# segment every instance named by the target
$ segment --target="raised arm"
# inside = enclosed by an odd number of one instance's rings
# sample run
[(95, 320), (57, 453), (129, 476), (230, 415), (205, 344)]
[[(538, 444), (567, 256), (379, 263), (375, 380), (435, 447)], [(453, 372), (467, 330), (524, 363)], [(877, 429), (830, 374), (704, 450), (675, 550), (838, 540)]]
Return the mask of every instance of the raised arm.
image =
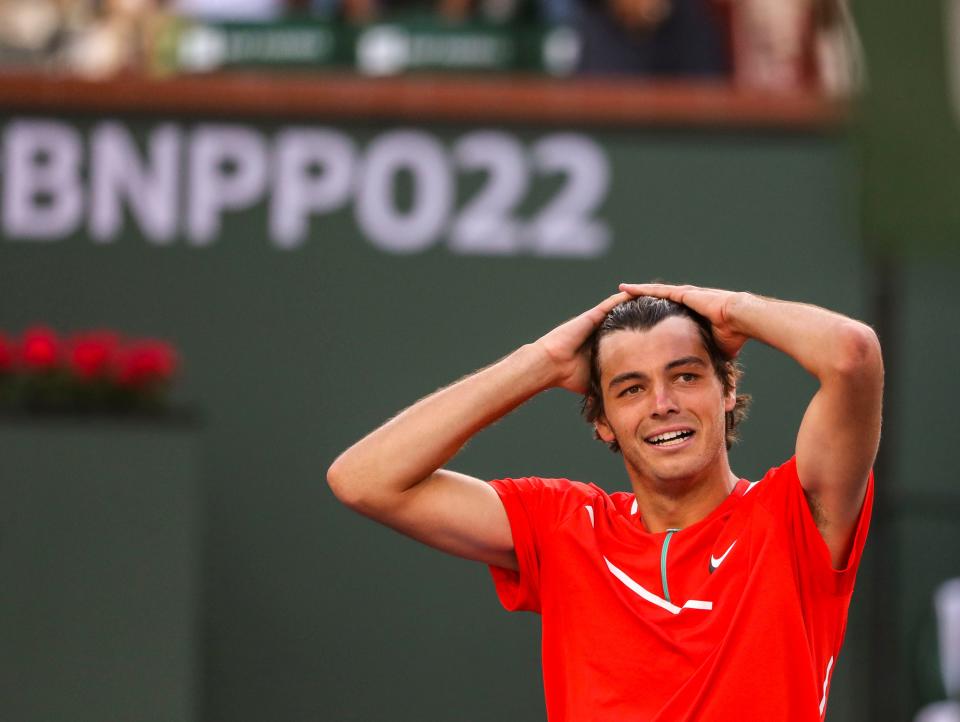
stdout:
[(876, 455), (880, 436), (883, 377), (883, 365), (879, 343), (873, 330), (863, 323), (812, 305), (777, 300), (746, 293), (657, 284), (625, 284), (620, 287), (634, 295), (655, 295), (683, 303), (710, 320), (720, 345), (733, 356), (748, 338), (759, 340), (789, 355), (819, 381), (819, 388), (807, 408), (797, 436), (796, 449), (798, 474), (819, 530), (828, 547), (835, 567), (841, 566), (848, 557), (854, 529), (864, 499), (868, 476)]
[(586, 389), (588, 373), (584, 343), (609, 310), (630, 296), (620, 292), (497, 362), (421, 400), (350, 447), (334, 461), (327, 474), (328, 482), (339, 500), (359, 512), (427, 544), (458, 556), (515, 569), (517, 564), (508, 519), (497, 494), (485, 481), (439, 468), (452, 458), (469, 438), (544, 389), (557, 386), (580, 392)]

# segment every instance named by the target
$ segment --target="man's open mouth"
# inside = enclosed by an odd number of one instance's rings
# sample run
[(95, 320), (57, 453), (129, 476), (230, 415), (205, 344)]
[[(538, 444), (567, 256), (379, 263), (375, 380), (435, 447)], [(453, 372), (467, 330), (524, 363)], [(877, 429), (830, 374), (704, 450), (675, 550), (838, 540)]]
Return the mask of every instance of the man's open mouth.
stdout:
[(645, 439), (646, 442), (660, 447), (665, 447), (678, 445), (695, 434), (693, 430), (677, 430), (662, 433)]

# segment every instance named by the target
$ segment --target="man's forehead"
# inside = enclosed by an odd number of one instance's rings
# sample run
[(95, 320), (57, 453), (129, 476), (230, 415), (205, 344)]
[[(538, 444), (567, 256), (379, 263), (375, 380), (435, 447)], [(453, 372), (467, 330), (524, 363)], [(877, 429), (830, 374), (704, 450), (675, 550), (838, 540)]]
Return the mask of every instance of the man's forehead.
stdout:
[(695, 356), (709, 364), (709, 355), (697, 324), (687, 317), (671, 317), (648, 329), (623, 329), (611, 332), (601, 338), (598, 347), (598, 363), (602, 374), (606, 372), (616, 373), (623, 370), (622, 365), (638, 366), (637, 371), (656, 370), (679, 358)]

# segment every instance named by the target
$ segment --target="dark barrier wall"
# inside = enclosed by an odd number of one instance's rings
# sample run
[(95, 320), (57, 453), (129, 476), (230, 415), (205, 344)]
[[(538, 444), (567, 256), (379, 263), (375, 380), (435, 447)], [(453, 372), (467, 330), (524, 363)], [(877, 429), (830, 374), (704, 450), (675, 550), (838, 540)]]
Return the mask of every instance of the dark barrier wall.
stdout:
[(198, 629), (200, 566), (197, 441), (193, 425), (183, 419), (134, 423), (127, 420), (89, 424), (76, 419), (26, 419), (0, 419), (0, 500), (0, 574), (5, 581), (0, 590), (0, 718), (7, 720), (122, 719), (160, 722), (197, 719), (200, 691)]
[[(543, 720), (537, 618), (502, 612), (482, 566), (442, 556), (351, 514), (336, 503), (323, 478), (336, 453), (408, 403), (531, 340), (611, 292), (618, 281), (663, 278), (808, 300), (864, 319), (871, 290), (858, 246), (851, 168), (842, 138), (824, 132), (508, 127), (308, 121), (272, 122), (175, 117), (69, 118), (35, 114), (6, 117), (0, 124), (4, 145), (0, 226), (0, 327), (14, 332), (39, 320), (66, 331), (102, 325), (176, 340), (186, 368), (178, 396), (202, 411), (205, 576), (202, 598), (204, 719), (214, 722), (277, 720)], [(617, 490), (628, 484), (620, 460), (591, 438), (573, 395), (554, 390), (533, 401), (474, 440), (450, 466), (484, 478), (529, 474), (570, 476)], [(733, 467), (752, 479), (788, 457), (813, 382), (789, 360), (763, 347), (746, 349), (744, 387), (756, 401)], [(867, 600), (860, 589), (832, 690), (830, 719), (857, 720), (868, 691)], [(935, 441), (924, 434), (930, 459), (936, 457)]]

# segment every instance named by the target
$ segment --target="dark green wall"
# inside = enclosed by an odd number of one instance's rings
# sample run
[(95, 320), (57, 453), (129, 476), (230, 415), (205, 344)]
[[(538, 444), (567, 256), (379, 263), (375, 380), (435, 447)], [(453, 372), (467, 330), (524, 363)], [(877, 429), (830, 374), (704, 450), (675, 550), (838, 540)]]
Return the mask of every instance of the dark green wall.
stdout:
[(935, 259), (950, 255), (955, 265), (960, 252), (960, 208), (955, 201), (960, 188), (960, 175), (956, 171), (960, 158), (960, 34), (956, 3), (949, 1), (908, 4), (890, 0), (855, 3), (866, 55), (867, 81), (857, 116), (859, 153), (863, 176), (864, 231), (870, 245), (904, 257)]
[(0, 574), (5, 582), (0, 587), (0, 719), (28, 722), (61, 719), (89, 722), (118, 718), (146, 722), (191, 721), (201, 719), (200, 655), (201, 510), (197, 427), (185, 420), (107, 421), (85, 418), (4, 418), (0, 418)]
[[(207, 247), (191, 246), (179, 229), (168, 246), (151, 243), (129, 222), (111, 243), (94, 244), (81, 229), (57, 241), (0, 240), (0, 328), (16, 331), (39, 319), (65, 331), (107, 324), (132, 334), (168, 336), (181, 347), (186, 369), (178, 395), (204, 412), (205, 582), (203, 597), (205, 719), (215, 722), (275, 720), (446, 720), (543, 719), (536, 618), (501, 612), (484, 568), (421, 547), (346, 511), (337, 504), (323, 481), (326, 467), (342, 449), (401, 408), (436, 388), (513, 350), (612, 291), (618, 281), (661, 277), (809, 301), (868, 319), (870, 284), (858, 243), (853, 171), (844, 140), (831, 134), (627, 129), (589, 132), (609, 159), (612, 180), (598, 217), (608, 223), (614, 237), (607, 253), (591, 258), (456, 256), (442, 241), (423, 252), (400, 255), (380, 251), (363, 238), (352, 215), (353, 203), (313, 221), (309, 241), (295, 250), (279, 250), (268, 240), (265, 202), (225, 216), (221, 234)], [(484, 478), (521, 474), (562, 475), (623, 489), (627, 480), (619, 461), (595, 441), (577, 414), (577, 398), (560, 391), (544, 394), (477, 438), (451, 465)], [(814, 384), (793, 363), (764, 347), (745, 350), (745, 388), (756, 400), (733, 463), (738, 474), (754, 477), (791, 455), (794, 434)], [(867, 647), (853, 643), (843, 652), (832, 689), (831, 720), (856, 720), (870, 681), (863, 678)], [(366, 124), (337, 127), (352, 138), (361, 152), (392, 127)], [(955, 385), (942, 363), (936, 370), (907, 368), (923, 389)], [(557, 190), (556, 178), (539, 178), (525, 198), (525, 213)], [(954, 419), (935, 415), (939, 430), (919, 462), (932, 464)], [(430, 126), (423, 129), (446, 149), (472, 128)], [(505, 130), (528, 148), (549, 132), (528, 127)], [(158, 121), (130, 117), (122, 122), (141, 139)], [(477, 186), (481, 177), (460, 174), (458, 208)], [(863, 626), (868, 602), (859, 592), (851, 626)], [(925, 298), (919, 294), (907, 313), (925, 315)], [(79, 123), (84, 144), (94, 119)], [(280, 124), (258, 129), (270, 140)], [(186, 133), (197, 121), (172, 121)], [(411, 200), (400, 179), (400, 205)]]

